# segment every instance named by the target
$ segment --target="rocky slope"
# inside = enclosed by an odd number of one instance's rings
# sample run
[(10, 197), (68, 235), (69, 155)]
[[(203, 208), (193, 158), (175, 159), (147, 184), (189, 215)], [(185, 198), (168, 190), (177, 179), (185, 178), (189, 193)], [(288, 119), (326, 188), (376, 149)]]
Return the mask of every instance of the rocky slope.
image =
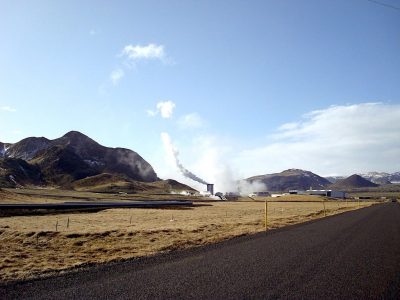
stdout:
[(329, 187), (332, 189), (347, 189), (358, 188), (371, 187), (375, 187), (379, 185), (377, 184), (376, 184), (356, 174), (354, 174), (346, 178), (337, 181), (332, 185)]
[(10, 144), (0, 143), (0, 184), (3, 186), (13, 186), (31, 184), (70, 186), (74, 181), (105, 173), (124, 176), (130, 180), (144, 182), (154, 182), (159, 180), (151, 165), (146, 161), (137, 153), (131, 150), (123, 148), (114, 148), (104, 147), (80, 132), (75, 131), (71, 131), (60, 138), (52, 140), (47, 139), (43, 137), (32, 137), (24, 139), (14, 144)]
[(298, 169), (290, 169), (279, 173), (261, 175), (248, 178), (245, 180), (251, 183), (255, 182), (259, 182), (264, 183), (268, 191), (287, 191), (296, 189), (299, 190), (306, 190), (311, 188), (314, 189), (323, 189), (331, 183), (328, 180), (313, 173), (312, 172)]
[(108, 193), (122, 192), (131, 193), (144, 193), (148, 192), (155, 193), (175, 192), (178, 193), (184, 191), (193, 192), (197, 192), (197, 191), (188, 186), (171, 179), (152, 182), (141, 182), (132, 180), (125, 176), (108, 174), (109, 173), (103, 173), (98, 175), (87, 177), (83, 179), (75, 181), (72, 184), (73, 189), (79, 191), (86, 191)]

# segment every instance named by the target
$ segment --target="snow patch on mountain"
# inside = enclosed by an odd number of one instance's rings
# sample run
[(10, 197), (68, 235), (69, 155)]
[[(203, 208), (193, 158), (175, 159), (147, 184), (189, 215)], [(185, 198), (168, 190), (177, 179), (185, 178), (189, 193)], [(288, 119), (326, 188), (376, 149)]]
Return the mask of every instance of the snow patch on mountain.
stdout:
[(9, 144), (4, 144), (0, 143), (0, 157), (5, 157), (7, 156), (7, 152), (10, 146)]
[(94, 160), (87, 159), (83, 161), (89, 165), (89, 166), (94, 167), (100, 167), (105, 165), (104, 163), (99, 161), (95, 160)]
[(390, 183), (399, 183), (400, 181), (400, 172), (389, 173), (383, 172), (369, 172), (362, 174), (357, 174), (359, 175), (366, 179), (375, 183), (381, 184)]

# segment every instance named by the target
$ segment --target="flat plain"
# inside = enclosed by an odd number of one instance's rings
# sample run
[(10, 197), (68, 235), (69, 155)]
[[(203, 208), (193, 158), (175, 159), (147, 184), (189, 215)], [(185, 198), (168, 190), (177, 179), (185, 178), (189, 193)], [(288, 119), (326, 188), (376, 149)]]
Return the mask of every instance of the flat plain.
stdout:
[[(243, 197), (236, 201), (202, 201), (195, 198), (193, 207), (176, 209), (110, 209), (94, 212), (70, 212), (6, 217), (0, 218), (0, 281), (5, 282), (52, 275), (56, 273), (69, 271), (89, 265), (117, 261), (152, 255), (159, 253), (209, 244), (239, 236), (265, 231), (265, 198), (252, 199)], [(372, 205), (378, 202), (353, 202), (341, 200), (329, 200), (316, 196), (289, 196), (278, 198), (268, 198), (268, 230), (294, 224)], [(66, 201), (61, 192), (41, 191), (34, 194), (26, 192), (15, 195), (19, 202), (47, 202)], [(109, 195), (96, 195), (107, 200), (121, 200), (121, 195)], [(93, 195), (74, 193), (69, 195), (93, 200)], [(8, 201), (4, 196), (2, 203), (13, 202), (12, 192), (6, 191), (10, 197)], [(146, 200), (152, 197), (146, 195)], [(176, 198), (174, 194), (169, 198)]]

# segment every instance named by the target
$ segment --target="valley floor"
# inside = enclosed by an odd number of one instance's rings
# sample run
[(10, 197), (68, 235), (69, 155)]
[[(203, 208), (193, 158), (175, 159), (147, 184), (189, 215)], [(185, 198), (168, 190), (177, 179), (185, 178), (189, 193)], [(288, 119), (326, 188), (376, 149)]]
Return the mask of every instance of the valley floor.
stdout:
[[(50, 275), (62, 271), (67, 271), (83, 266), (152, 255), (162, 252), (198, 246), (225, 240), (236, 236), (250, 234), (265, 230), (265, 205), (264, 201), (255, 201), (248, 198), (244, 198), (238, 201), (196, 202), (193, 208), (167, 209), (111, 209), (90, 213), (69, 213), (45, 215), (19, 216), (0, 218), (0, 281), (4, 282)], [(286, 225), (298, 223), (371, 205), (377, 202), (320, 201), (324, 199), (313, 196), (307, 199), (291, 197), (288, 202), (268, 202), (268, 229), (278, 228)]]

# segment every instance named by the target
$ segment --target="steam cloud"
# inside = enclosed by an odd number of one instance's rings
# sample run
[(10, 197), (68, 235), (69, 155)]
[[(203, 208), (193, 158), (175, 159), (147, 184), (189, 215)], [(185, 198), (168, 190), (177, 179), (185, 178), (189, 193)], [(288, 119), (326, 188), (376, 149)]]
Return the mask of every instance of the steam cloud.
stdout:
[(164, 147), (168, 155), (170, 160), (175, 164), (182, 174), (186, 177), (202, 184), (207, 184), (207, 182), (197, 176), (185, 168), (179, 160), (179, 152), (173, 144), (170, 137), (168, 133), (163, 132), (161, 135)]

